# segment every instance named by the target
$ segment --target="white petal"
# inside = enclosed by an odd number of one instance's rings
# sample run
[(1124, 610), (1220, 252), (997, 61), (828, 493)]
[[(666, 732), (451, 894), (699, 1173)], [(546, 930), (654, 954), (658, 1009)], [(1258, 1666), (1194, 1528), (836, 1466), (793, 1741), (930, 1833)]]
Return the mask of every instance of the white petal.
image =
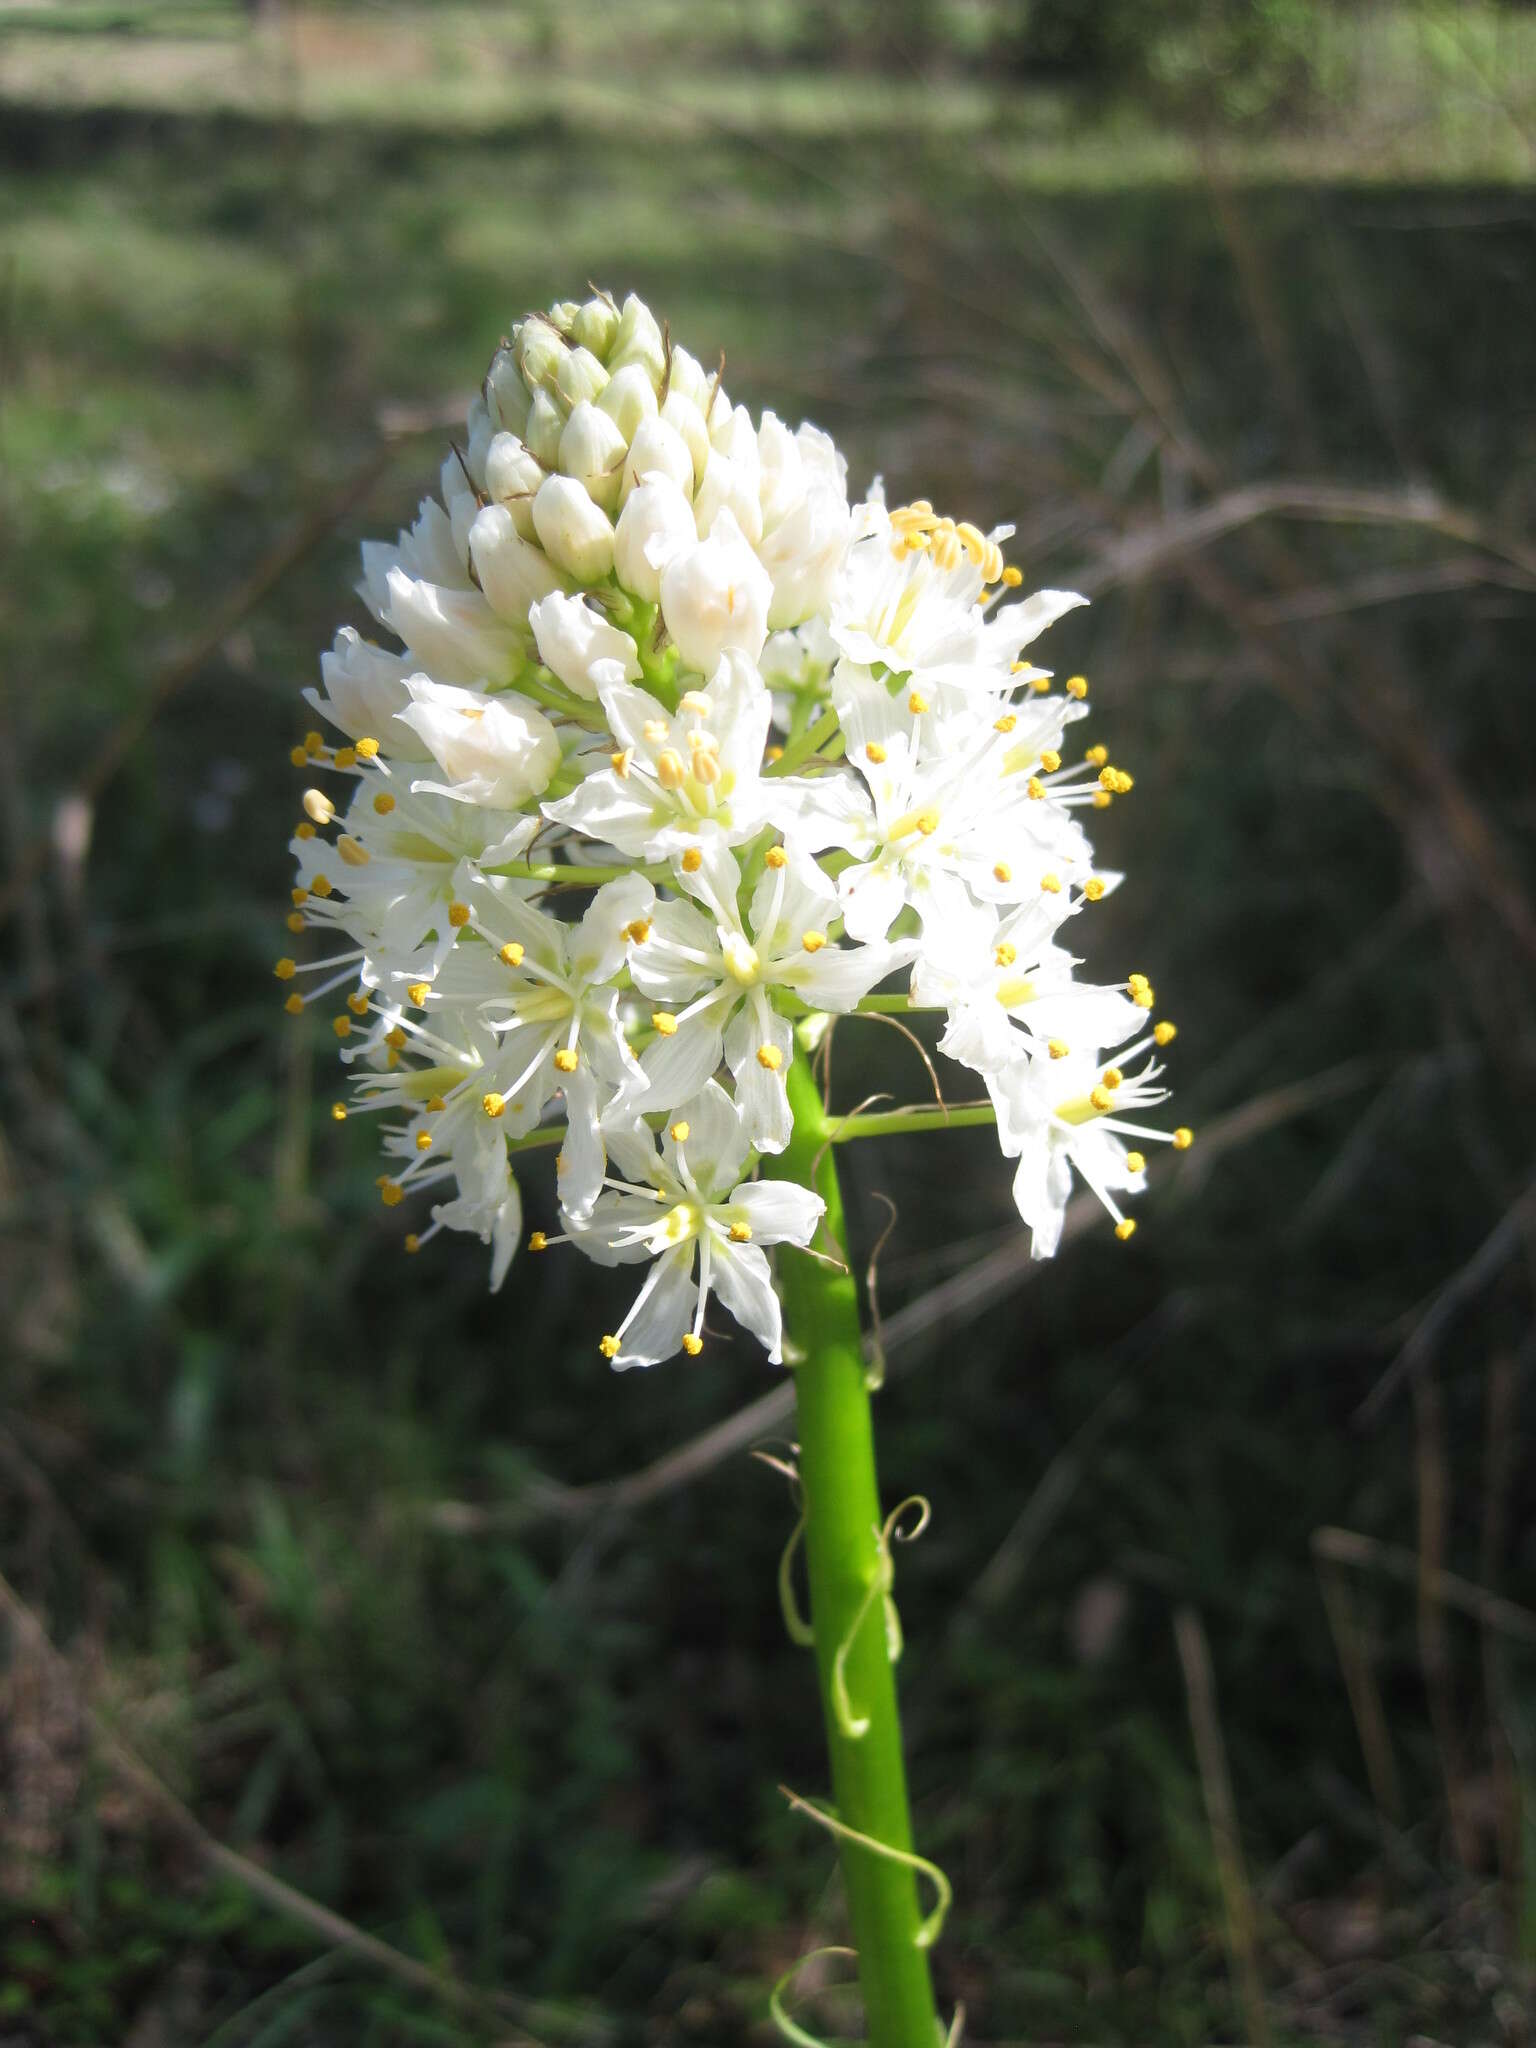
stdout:
[(616, 1370), (652, 1364), (676, 1354), (694, 1317), (699, 1292), (691, 1274), (696, 1250), (691, 1241), (658, 1258), (641, 1291), (621, 1339), (621, 1348), (612, 1362)]
[(767, 1351), (770, 1363), (782, 1363), (782, 1313), (765, 1254), (754, 1245), (739, 1246), (715, 1240), (711, 1247), (710, 1279), (712, 1291), (742, 1326), (756, 1336)]
[(793, 1182), (765, 1179), (738, 1185), (731, 1195), (731, 1205), (743, 1211), (750, 1225), (755, 1242), (766, 1244), (784, 1242), (803, 1247), (811, 1243), (826, 1207), (820, 1195)]

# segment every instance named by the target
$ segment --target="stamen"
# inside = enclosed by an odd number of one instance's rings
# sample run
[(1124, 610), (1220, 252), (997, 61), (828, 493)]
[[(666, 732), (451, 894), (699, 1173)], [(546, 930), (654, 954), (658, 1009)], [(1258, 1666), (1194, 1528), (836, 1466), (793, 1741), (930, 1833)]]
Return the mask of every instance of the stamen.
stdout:
[(451, 928), (461, 929), (469, 923), (471, 915), (469, 905), (455, 901), (449, 904), (447, 911), (447, 920)]
[(1163, 1020), (1154, 1024), (1152, 1035), (1158, 1047), (1166, 1047), (1177, 1035), (1177, 1028), (1171, 1021)]
[(1171, 1142), (1175, 1150), (1180, 1151), (1187, 1150), (1193, 1142), (1193, 1131), (1187, 1127), (1177, 1127), (1172, 1135)]
[(396, 807), (396, 799), (393, 794), (386, 791), (380, 791), (372, 797), (372, 807), (377, 814), (383, 816), (390, 814)]
[(1043, 892), (1051, 894), (1061, 893), (1062, 885), (1060, 877), (1052, 871), (1042, 876), (1040, 886)]
[(1067, 694), (1079, 701), (1085, 699), (1088, 693), (1088, 682), (1085, 676), (1075, 675), (1068, 678), (1064, 686)]
[(778, 1046), (765, 1042), (757, 1048), (756, 1058), (760, 1066), (771, 1072), (777, 1072), (783, 1064), (783, 1055)]
[(683, 1334), (681, 1341), (684, 1352), (691, 1357), (699, 1356), (703, 1348), (703, 1342), (701, 1337), (690, 1331)]
[(620, 1340), (616, 1335), (608, 1334), (600, 1338), (599, 1349), (602, 1356), (611, 1361), (616, 1357), (620, 1349)]
[(503, 1114), (506, 1107), (506, 1097), (498, 1091), (489, 1091), (482, 1095), (482, 1108), (486, 1116), (493, 1120), (499, 1119)]
[(1127, 1152), (1125, 1160), (1126, 1169), (1131, 1173), (1138, 1174), (1144, 1170), (1146, 1164), (1144, 1155), (1138, 1151), (1133, 1150)]
[(826, 934), (820, 930), (808, 929), (802, 935), (801, 945), (806, 953), (813, 954), (822, 949), (827, 943)]
[(558, 1071), (568, 1074), (576, 1071), (578, 1064), (578, 1054), (574, 1049), (564, 1048), (554, 1052), (553, 1063)]
[(1058, 1038), (1052, 1038), (1047, 1043), (1048, 1054), (1052, 1060), (1058, 1060), (1069, 1055), (1070, 1047), (1066, 1042)]
[(671, 1037), (677, 1032), (678, 1020), (674, 1014), (662, 1011), (653, 1012), (650, 1019), (652, 1028), (662, 1037)]
[(681, 1144), (687, 1141), (690, 1134), (690, 1126), (686, 1120), (679, 1119), (670, 1126), (669, 1134), (676, 1143)]
[(1127, 1241), (1133, 1236), (1137, 1228), (1136, 1218), (1124, 1217), (1115, 1225), (1115, 1236), (1122, 1242)]
[(333, 1120), (338, 1123), (346, 1120), (348, 1112), (344, 1104), (337, 1102), (331, 1106), (330, 1114)]
[(697, 873), (702, 866), (703, 858), (701, 850), (696, 847), (687, 848), (681, 857), (680, 866), (685, 873)]
[(510, 968), (516, 968), (522, 964), (525, 956), (525, 950), (521, 942), (509, 941), (499, 949), (499, 957), (503, 963)]
[(766, 867), (777, 871), (784, 869), (788, 863), (788, 853), (781, 843), (769, 847), (764, 857)]
[(297, 966), (294, 960), (285, 956), (275, 963), (273, 971), (276, 978), (287, 981), (291, 979), (297, 974)]
[(874, 765), (883, 765), (888, 758), (886, 749), (879, 742), (871, 742), (866, 745), (865, 751), (867, 759)]

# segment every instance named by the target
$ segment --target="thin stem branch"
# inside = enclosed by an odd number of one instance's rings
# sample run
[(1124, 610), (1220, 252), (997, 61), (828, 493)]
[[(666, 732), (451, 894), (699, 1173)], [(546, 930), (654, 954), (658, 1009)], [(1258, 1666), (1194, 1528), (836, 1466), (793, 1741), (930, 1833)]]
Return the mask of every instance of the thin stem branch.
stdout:
[(851, 1115), (832, 1122), (829, 1128), (830, 1140), (834, 1145), (861, 1139), (991, 1125), (996, 1123), (996, 1111), (990, 1103), (973, 1103), (950, 1108), (916, 1108)]

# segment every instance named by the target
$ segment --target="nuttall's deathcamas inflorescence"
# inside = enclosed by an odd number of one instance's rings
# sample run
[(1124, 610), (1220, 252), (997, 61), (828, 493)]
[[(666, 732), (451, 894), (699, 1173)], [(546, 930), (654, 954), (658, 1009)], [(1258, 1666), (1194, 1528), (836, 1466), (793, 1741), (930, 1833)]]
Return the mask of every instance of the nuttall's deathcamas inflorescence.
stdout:
[(621, 307), (601, 293), (521, 320), (496, 356), (432, 498), (395, 544), (365, 544), (360, 596), (401, 653), (343, 627), (307, 699), (341, 742), (310, 731), (292, 757), (318, 779), (304, 794), (290, 928), (332, 940), (313, 961), (279, 960), (291, 1011), (349, 986), (332, 1024), (353, 1079), (350, 1109), (383, 1113), (386, 1205), (421, 1198), (429, 1219), (404, 1240), (413, 1252), (444, 1228), (474, 1231), (489, 1244), (498, 1287), (522, 1230), (515, 1154), (554, 1141), (564, 1240), (598, 1261), (650, 1264), (633, 1309), (601, 1348), (620, 1367), (698, 1351), (711, 1295), (780, 1358), (781, 1316), (764, 1245), (808, 1246), (823, 1206), (811, 1191), (753, 1176), (759, 1157), (784, 1150), (792, 1128), (785, 1074), (795, 1046), (901, 973), (913, 1005), (946, 1013), (941, 1049), (984, 1081), (1036, 1255), (1055, 1250), (1075, 1168), (1129, 1237), (1118, 1198), (1143, 1185), (1144, 1108), (1163, 1100), (1157, 1052), (1174, 1036), (1140, 973), (1115, 988), (1082, 983), (1061, 929), (1119, 879), (1096, 869), (1082, 819), (1132, 786), (1099, 745), (1069, 761), (1067, 734), (1087, 713), (1081, 676), (1059, 688), (1023, 651), (1080, 597), (1051, 589), (1020, 599), (1002, 540), (917, 502), (888, 511), (879, 486), (850, 509), (841, 454), (820, 430), (752, 416), (630, 296)]

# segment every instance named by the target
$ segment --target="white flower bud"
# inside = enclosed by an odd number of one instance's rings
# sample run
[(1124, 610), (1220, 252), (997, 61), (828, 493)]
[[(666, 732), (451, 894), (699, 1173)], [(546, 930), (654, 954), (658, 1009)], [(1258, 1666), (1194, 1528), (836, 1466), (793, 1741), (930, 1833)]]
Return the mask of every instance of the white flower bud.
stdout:
[(503, 431), (493, 439), (486, 454), (484, 471), (487, 491), (491, 498), (509, 511), (519, 534), (526, 540), (534, 540), (535, 534), (532, 517), (532, 500), (546, 472), (517, 436)]
[(669, 391), (679, 393), (693, 403), (702, 413), (711, 380), (698, 361), (684, 348), (674, 345), (671, 355), (671, 370)]
[(544, 316), (532, 316), (515, 326), (513, 338), (513, 347), (518, 369), (530, 392), (553, 387), (559, 366), (568, 352), (565, 341)]
[(629, 495), (615, 530), (615, 568), (621, 585), (652, 604), (659, 600), (661, 572), (674, 556), (698, 543), (697, 529), (689, 500), (670, 477), (654, 471)]
[(612, 346), (607, 359), (610, 372), (615, 375), (629, 364), (637, 364), (646, 370), (654, 386), (659, 388), (665, 365), (665, 356), (661, 331), (647, 306), (633, 293), (625, 300)]
[(685, 664), (702, 673), (711, 674), (724, 650), (737, 648), (755, 662), (764, 644), (772, 588), (768, 574), (743, 536), (727, 507), (718, 514), (710, 537), (674, 557), (662, 572), (660, 590), (663, 618)]
[(542, 661), (568, 689), (588, 700), (595, 699), (601, 686), (636, 681), (642, 674), (633, 640), (606, 620), (584, 600), (557, 591), (533, 606), (528, 616)]
[(468, 532), (469, 552), (481, 589), (489, 605), (502, 618), (521, 627), (526, 621), (530, 605), (561, 586), (561, 577), (546, 555), (537, 547), (520, 536), (509, 508), (495, 504), (479, 509)]
[(771, 532), (797, 505), (805, 491), (804, 467), (797, 441), (788, 428), (771, 411), (764, 414), (758, 435), (760, 494), (764, 530)]
[(759, 467), (758, 435), (750, 414), (745, 406), (730, 407), (728, 400), (722, 408), (719, 399), (724, 395), (717, 392), (715, 403), (707, 420), (712, 446), (739, 466), (750, 467), (755, 482)]
[(589, 350), (579, 347), (566, 351), (557, 368), (555, 381), (559, 395), (571, 409), (583, 401), (590, 402), (598, 396), (609, 380), (609, 373)]
[(415, 675), (405, 682), (411, 702), (400, 718), (421, 737), (451, 786), (441, 793), (457, 795), (461, 800), (501, 809), (514, 809), (545, 789), (562, 756), (556, 729), (534, 705), (515, 695), (493, 696), (437, 682), (425, 675)]
[(728, 508), (744, 536), (754, 546), (761, 537), (762, 520), (754, 446), (754, 460), (748, 469), (712, 447), (707, 462), (704, 477), (694, 504), (695, 521), (700, 534), (707, 537), (720, 513)]
[(620, 503), (624, 504), (643, 478), (658, 472), (670, 479), (691, 501), (695, 480), (693, 461), (687, 446), (675, 429), (662, 418), (644, 419), (634, 435), (624, 467), (620, 491)]
[(595, 295), (578, 309), (571, 322), (571, 333), (577, 344), (589, 350), (602, 361), (609, 355), (619, 324), (619, 316), (610, 299)]
[(776, 629), (793, 626), (823, 608), (828, 602), (845, 555), (850, 527), (850, 513), (841, 491), (817, 480), (792, 513), (761, 540), (758, 552), (774, 586), (768, 622)]
[(560, 470), (581, 482), (596, 505), (610, 513), (617, 503), (621, 474), (627, 450), (624, 436), (608, 414), (584, 399), (576, 404), (560, 440)]
[(655, 390), (647, 371), (639, 364), (629, 364), (612, 377), (594, 403), (614, 420), (627, 445), (646, 419), (655, 417), (658, 409)]
[(529, 392), (522, 379), (514, 353), (508, 349), (500, 349), (493, 359), (485, 379), (485, 396), (487, 407), (494, 421), (507, 430), (521, 434), (526, 424), (530, 401)]
[(579, 582), (593, 583), (608, 574), (613, 564), (613, 528), (607, 516), (594, 503), (583, 486), (573, 478), (558, 475), (546, 477), (533, 502), (534, 523), (542, 545), (552, 559)]
[(693, 468), (693, 488), (697, 489), (702, 481), (711, 446), (703, 415), (698, 406), (690, 399), (674, 389), (670, 391), (661, 411), (661, 419), (678, 433), (688, 448)]
[(558, 462), (559, 441), (565, 425), (565, 414), (546, 391), (540, 390), (534, 394), (523, 433), (524, 442), (546, 469), (554, 468)]

